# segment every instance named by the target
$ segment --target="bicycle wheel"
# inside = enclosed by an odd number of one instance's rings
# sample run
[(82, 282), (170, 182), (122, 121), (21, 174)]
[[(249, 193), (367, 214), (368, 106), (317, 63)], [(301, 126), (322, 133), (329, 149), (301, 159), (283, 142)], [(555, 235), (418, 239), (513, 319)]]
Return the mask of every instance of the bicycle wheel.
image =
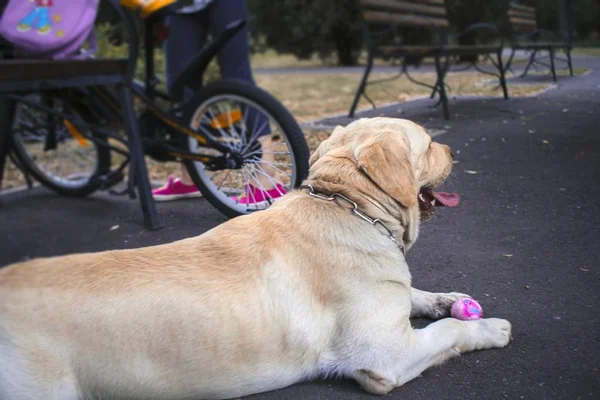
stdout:
[[(226, 216), (233, 217), (265, 209), (282, 195), (300, 185), (308, 173), (309, 150), (304, 135), (291, 113), (273, 97), (262, 89), (248, 83), (229, 80), (221, 80), (202, 88), (187, 104), (184, 111), (184, 117), (190, 129), (204, 134), (224, 144), (231, 149), (231, 156), (237, 160), (235, 167), (225, 168), (215, 168), (198, 162), (187, 160), (184, 163), (192, 180), (206, 199)], [(196, 152), (201, 150), (205, 153), (212, 150), (200, 146), (196, 139), (186, 136), (181, 142), (190, 152)], [(222, 154), (213, 149), (215, 155)]]
[[(82, 137), (70, 122), (40, 110), (33, 108), (22, 103), (17, 103), (13, 124), (13, 147), (17, 157), (21, 163), (33, 177), (43, 185), (56, 192), (63, 195), (83, 197), (95, 192), (101, 185), (92, 178), (98, 175), (108, 172), (110, 167), (110, 150)], [(50, 107), (59, 112), (63, 112), (82, 120), (80, 113), (66, 107), (60, 99), (54, 96), (48, 97), (37, 94), (27, 97), (34, 101), (42, 101), (45, 106)]]

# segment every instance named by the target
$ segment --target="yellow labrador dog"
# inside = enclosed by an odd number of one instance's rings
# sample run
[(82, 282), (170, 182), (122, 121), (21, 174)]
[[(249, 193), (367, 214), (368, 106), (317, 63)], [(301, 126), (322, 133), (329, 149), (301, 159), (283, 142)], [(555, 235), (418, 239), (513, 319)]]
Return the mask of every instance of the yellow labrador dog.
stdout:
[[(198, 237), (153, 247), (38, 259), (0, 269), (0, 400), (153, 399), (212, 399), (231, 398), (285, 387), (299, 381), (321, 376), (353, 377), (367, 392), (382, 395), (406, 383), (431, 366), (470, 350), (505, 347), (510, 341), (511, 323), (498, 318), (464, 321), (446, 317), (453, 301), (466, 295), (458, 293), (430, 293), (411, 288), (411, 277), (404, 255), (416, 241), (421, 217), (430, 217), (434, 205), (457, 203), (451, 195), (439, 195), (431, 190), (447, 178), (453, 163), (449, 147), (433, 142), (422, 128), (408, 120), (378, 118), (358, 120), (346, 127), (338, 127), (310, 158), (311, 170), (304, 189), (293, 191), (265, 211), (233, 219)], [(441, 319), (422, 329), (412, 329), (409, 319), (412, 315)]]

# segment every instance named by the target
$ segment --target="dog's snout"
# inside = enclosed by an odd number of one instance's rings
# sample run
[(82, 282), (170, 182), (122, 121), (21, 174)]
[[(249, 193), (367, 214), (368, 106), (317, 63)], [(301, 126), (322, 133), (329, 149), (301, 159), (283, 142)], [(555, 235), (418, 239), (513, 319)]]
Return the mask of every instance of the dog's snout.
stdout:
[(453, 160), (455, 157), (453, 152), (452, 151), (451, 149), (450, 151), (450, 155)]

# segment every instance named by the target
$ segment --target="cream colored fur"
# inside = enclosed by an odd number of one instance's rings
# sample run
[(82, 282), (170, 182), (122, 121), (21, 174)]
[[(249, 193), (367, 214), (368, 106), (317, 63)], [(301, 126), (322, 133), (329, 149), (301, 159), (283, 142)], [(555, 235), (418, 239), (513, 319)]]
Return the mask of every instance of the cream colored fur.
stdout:
[[(299, 190), (291, 192), (267, 210), (228, 221), (200, 236), (154, 247), (38, 259), (0, 269), (0, 400), (71, 400), (98, 397), (104, 399), (181, 399), (230, 398), (285, 387), (301, 380), (324, 376), (351, 376), (369, 393), (385, 394), (418, 376), (425, 369), (467, 351), (506, 346), (510, 337), (510, 322), (498, 318), (466, 322), (446, 317), (422, 329), (412, 329), (409, 316), (423, 316), (437, 319), (448, 315), (451, 302), (465, 295), (458, 293), (430, 293), (411, 288), (411, 276), (403, 255), (384, 231), (351, 214), (344, 203), (341, 208)], [(419, 226), (418, 192), (421, 187), (434, 187), (448, 177), (452, 164), (449, 147), (433, 142), (421, 127), (407, 120), (378, 118), (358, 120), (345, 128), (339, 126), (312, 156), (310, 174), (306, 181), (325, 194), (341, 193), (357, 202), (360, 209), (372, 218), (381, 218), (409, 250), (417, 237)]]

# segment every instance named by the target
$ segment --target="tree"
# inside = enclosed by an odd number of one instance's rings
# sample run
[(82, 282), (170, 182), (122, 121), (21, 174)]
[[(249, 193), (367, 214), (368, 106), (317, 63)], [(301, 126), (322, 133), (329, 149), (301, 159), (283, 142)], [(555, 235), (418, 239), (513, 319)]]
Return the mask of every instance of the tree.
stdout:
[(320, 57), (325, 58), (335, 52), (339, 65), (356, 65), (362, 43), (362, 32), (359, 16), (358, 1), (338, 0), (252, 0), (248, 2), (250, 14), (250, 31), (252, 35), (263, 39), (266, 46), (280, 53), (291, 53), (301, 59), (306, 59), (317, 53)]

